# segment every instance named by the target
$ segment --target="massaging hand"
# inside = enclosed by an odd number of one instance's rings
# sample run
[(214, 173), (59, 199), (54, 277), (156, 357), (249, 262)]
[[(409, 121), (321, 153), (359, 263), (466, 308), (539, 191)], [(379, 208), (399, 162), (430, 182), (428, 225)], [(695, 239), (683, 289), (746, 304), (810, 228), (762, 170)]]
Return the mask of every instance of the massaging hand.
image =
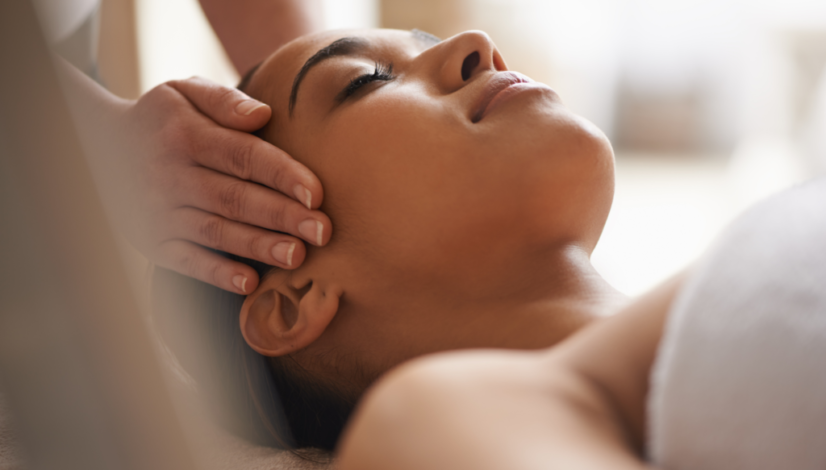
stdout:
[(126, 141), (117, 143), (117, 150), (126, 154), (116, 160), (126, 166), (112, 170), (121, 176), (99, 178), (114, 186), (104, 192), (123, 200), (108, 210), (131, 243), (156, 264), (234, 292), (249, 293), (257, 286), (258, 276), (250, 267), (224, 258), (206, 248), (213, 248), (287, 269), (298, 267), (305, 258), (304, 240), (314, 245), (326, 244), (331, 232), (331, 222), (325, 214), (313, 209), (321, 204), (323, 195), (321, 183), (313, 173), (279, 149), (248, 133), (264, 126), (272, 116), (270, 108), (234, 89), (228, 89), (198, 77), (159, 85), (137, 101), (124, 103), (114, 128)]

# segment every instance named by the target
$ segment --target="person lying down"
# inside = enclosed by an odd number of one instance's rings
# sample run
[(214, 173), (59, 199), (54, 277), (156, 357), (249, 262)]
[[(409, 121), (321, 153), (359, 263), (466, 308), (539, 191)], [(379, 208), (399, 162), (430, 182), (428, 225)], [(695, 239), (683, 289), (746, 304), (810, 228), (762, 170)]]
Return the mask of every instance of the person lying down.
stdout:
[(339, 466), (342, 470), (405, 469), (644, 469), (771, 470), (785, 468), (814, 470), (826, 468), (826, 242), (826, 179), (820, 179), (766, 200), (737, 219), (696, 266), (631, 304), (617, 315), (591, 325), (554, 348), (538, 352), (506, 352), (496, 351), (448, 353), (403, 365), (369, 393), (342, 442)]
[(331, 242), (323, 248), (309, 247), (304, 264), (289, 271), (251, 262), (263, 281), (246, 298), (161, 270), (156, 271), (154, 286), (157, 298), (176, 297), (167, 307), (159, 305), (157, 320), (171, 338), (179, 331), (193, 332), (201, 348), (175, 350), (179, 360), (207, 395), (232, 406), (222, 408), (220, 419), (226, 426), (256, 443), (291, 448), (316, 447), (332, 451), (357, 400), (378, 377), (398, 364), (429, 353), (468, 348), (540, 349), (551, 346), (627, 301), (593, 269), (589, 257), (600, 236), (613, 199), (614, 165), (611, 145), (600, 130), (566, 108), (553, 89), (510, 70), (486, 33), (470, 31), (443, 41), (421, 31), (369, 30), (322, 33), (299, 38), (272, 54), (241, 84), (245, 93), (272, 106), (273, 118), (258, 134), (296, 158), (320, 178), (325, 191), (322, 209), (333, 221), (336, 233), (317, 230), (317, 237)]

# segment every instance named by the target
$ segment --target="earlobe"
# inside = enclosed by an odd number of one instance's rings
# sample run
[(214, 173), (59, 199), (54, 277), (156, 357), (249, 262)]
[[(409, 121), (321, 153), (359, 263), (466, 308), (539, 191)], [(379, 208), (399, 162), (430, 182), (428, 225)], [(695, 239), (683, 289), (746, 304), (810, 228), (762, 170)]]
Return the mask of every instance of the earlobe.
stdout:
[(300, 350), (314, 342), (324, 331), (337, 313), (342, 292), (340, 287), (314, 282), (302, 293), (277, 279), (270, 278), (263, 281), (256, 291), (247, 297), (241, 309), (240, 322), (241, 331), (248, 345), (257, 352), (263, 355), (273, 357), (285, 355)]

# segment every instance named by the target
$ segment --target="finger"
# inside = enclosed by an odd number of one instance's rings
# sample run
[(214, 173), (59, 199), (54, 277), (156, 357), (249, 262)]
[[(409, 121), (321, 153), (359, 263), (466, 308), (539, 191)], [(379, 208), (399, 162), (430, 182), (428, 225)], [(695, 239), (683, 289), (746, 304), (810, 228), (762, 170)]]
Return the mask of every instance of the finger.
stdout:
[(188, 241), (178, 240), (170, 240), (160, 245), (156, 251), (156, 257), (158, 265), (223, 289), (229, 291), (244, 295), (248, 294), (256, 289), (259, 281), (256, 271), (252, 268), (242, 263), (230, 260)]
[(272, 109), (266, 104), (254, 99), (237, 89), (227, 87), (199, 77), (194, 77), (184, 80), (174, 80), (166, 83), (180, 93), (202, 113), (223, 127), (249, 132), (256, 130), (262, 127), (271, 119)]
[(305, 205), (308, 209), (317, 208), (321, 205), (323, 197), (323, 189), (320, 181), (309, 169), (278, 148), (254, 136), (240, 132), (228, 130), (211, 134), (211, 138), (201, 140), (195, 154), (195, 161), (208, 168), (246, 180), (251, 180), (281, 192)]
[(188, 171), (192, 172), (191, 177), (185, 178), (179, 188), (179, 200), (185, 201), (183, 205), (195, 207), (231, 220), (270, 230), (288, 233), (317, 246), (323, 246), (328, 242), (332, 231), (332, 225), (328, 217), (320, 211), (308, 209), (302, 205), (278, 192), (257, 184), (242, 180), (201, 167), (192, 167)]
[(191, 207), (185, 207), (177, 210), (172, 214), (173, 226), (173, 236), (204, 246), (286, 269), (293, 269), (301, 265), (305, 257), (305, 248), (300, 239), (284, 234), (276, 233), (234, 221)]

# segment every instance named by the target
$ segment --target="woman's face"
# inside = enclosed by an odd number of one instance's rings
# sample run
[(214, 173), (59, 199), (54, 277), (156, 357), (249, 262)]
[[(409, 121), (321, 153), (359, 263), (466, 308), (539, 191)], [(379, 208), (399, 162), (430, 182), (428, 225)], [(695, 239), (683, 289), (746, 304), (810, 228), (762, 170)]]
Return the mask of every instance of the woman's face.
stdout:
[[(403, 304), (426, 310), (428, 300), (457, 302), (517, 291), (550, 261), (543, 257), (562, 245), (574, 245), (591, 252), (600, 234), (613, 197), (613, 156), (609, 143), (597, 128), (570, 112), (551, 88), (510, 71), (488, 36), (480, 32), (467, 32), (443, 41), (417, 31), (373, 30), (325, 33), (301, 38), (287, 45), (263, 63), (250, 84), (249, 93), (272, 106), (274, 116), (262, 135), (314, 171), (326, 191), (321, 209), (332, 218), (334, 230), (328, 247), (310, 248), (305, 266), (323, 264), (342, 273), (345, 305), (397, 311)], [(404, 321), (388, 313), (388, 321)]]

